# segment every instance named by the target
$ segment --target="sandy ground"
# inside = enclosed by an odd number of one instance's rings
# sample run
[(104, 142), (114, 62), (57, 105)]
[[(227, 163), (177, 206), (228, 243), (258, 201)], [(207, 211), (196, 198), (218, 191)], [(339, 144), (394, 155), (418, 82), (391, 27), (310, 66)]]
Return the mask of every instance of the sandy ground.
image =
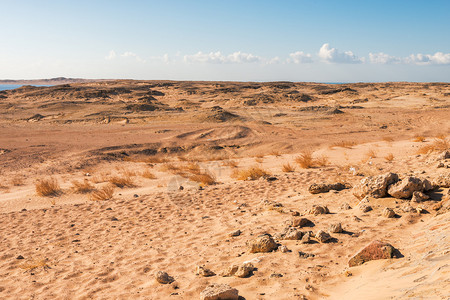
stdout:
[[(355, 207), (359, 201), (349, 189), (319, 194), (308, 193), (311, 183), (346, 182), (355, 186), (363, 177), (391, 172), (434, 180), (440, 175), (449, 173), (450, 160), (439, 167), (437, 157), (450, 143), (450, 84), (389, 83), (342, 85), (274, 83), (148, 82), (116, 81), (95, 83), (79, 83), (46, 88), (26, 88), (0, 93), (0, 299), (198, 299), (201, 291), (210, 283), (226, 283), (239, 290), (239, 295), (247, 299), (448, 299), (450, 295), (450, 240), (450, 214), (433, 211), (433, 206), (445, 200), (449, 188), (439, 188), (430, 193), (430, 200), (419, 204), (391, 197), (371, 199), (372, 211), (363, 213)], [(279, 234), (293, 218), (293, 211), (313, 221), (312, 231), (327, 230), (330, 224), (341, 221), (345, 233), (333, 233), (334, 242), (305, 244), (295, 240), (280, 240), (292, 252), (249, 253), (246, 242), (263, 233)], [(372, 261), (357, 267), (348, 268), (348, 260), (360, 249), (374, 239), (388, 241), (403, 253), (403, 258)], [(115, 189), (113, 199), (93, 202), (90, 193), (83, 194), (73, 190), (73, 181), (88, 181), (96, 190), (110, 185), (113, 176), (129, 179), (133, 186)], [(218, 274), (231, 265), (251, 261), (257, 269), (247, 278), (214, 276), (202, 277), (195, 274), (196, 265), (204, 265)], [(232, 174), (253, 166), (263, 169), (277, 179), (239, 180)], [(56, 179), (61, 188), (56, 196), (44, 197), (36, 194), (36, 182), (51, 178)], [(321, 166), (303, 169), (294, 161), (304, 150), (310, 150), (315, 158), (325, 158)], [(176, 281), (166, 285), (155, 282), (154, 275), (159, 270), (168, 272)], [(315, 204), (327, 205), (331, 214), (313, 216), (307, 211)], [(191, 175), (211, 174), (217, 184), (207, 185), (193, 180)], [(405, 212), (401, 209), (408, 204), (426, 209), (429, 213)], [(381, 215), (385, 207), (393, 208), (399, 217), (388, 219)], [(276, 201), (283, 206), (277, 210), (267, 209), (262, 200)], [(296, 169), (292, 172), (283, 172), (282, 166), (288, 163)], [(299, 251), (315, 254), (312, 258), (299, 258)], [(242, 234), (231, 238), (228, 233), (240, 229)], [(348, 203), (352, 209), (342, 209), (342, 203)], [(155, 175), (151, 180), (144, 172)]]

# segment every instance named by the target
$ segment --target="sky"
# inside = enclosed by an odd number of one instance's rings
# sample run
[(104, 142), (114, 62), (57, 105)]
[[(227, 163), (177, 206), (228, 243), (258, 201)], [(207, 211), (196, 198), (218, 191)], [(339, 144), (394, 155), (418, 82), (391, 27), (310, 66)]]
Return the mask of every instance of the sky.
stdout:
[(389, 81), (450, 82), (450, 1), (382, 0), (373, 1), (325, 0), (270, 1), (232, 0), (161, 0), (157, 1), (121, 0), (69, 0), (0, 0), (0, 79), (31, 79), (61, 77), (120, 79), (224, 80), (241, 81), (376, 82)]

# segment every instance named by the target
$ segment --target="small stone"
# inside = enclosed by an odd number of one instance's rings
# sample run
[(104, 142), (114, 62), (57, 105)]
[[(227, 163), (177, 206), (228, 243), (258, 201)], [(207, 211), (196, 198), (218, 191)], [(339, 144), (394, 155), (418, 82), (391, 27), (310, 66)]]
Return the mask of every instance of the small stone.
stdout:
[(112, 216), (111, 221), (117, 221), (119, 220), (115, 217), (113, 217)]
[(413, 194), (411, 201), (414, 202), (418, 203), (429, 199), (429, 196), (425, 194), (424, 193), (419, 191), (414, 191)]
[(351, 188), (351, 185), (347, 183), (338, 183), (330, 184), (322, 183), (318, 184), (314, 183), (315, 184), (310, 185), (308, 189), (308, 191), (312, 194), (324, 193), (328, 192), (332, 190), (337, 191), (342, 191), (340, 190)]
[(214, 276), (215, 274), (214, 272), (204, 266), (197, 266), (196, 271), (196, 275), (202, 276), (203, 277), (207, 277)]
[(230, 285), (224, 284), (212, 284), (208, 286), (200, 293), (200, 300), (225, 300), (223, 299), (232, 300), (237, 300), (239, 299), (238, 290), (229, 286)]
[(287, 246), (283, 245), (279, 246), (278, 250), (282, 253), (287, 253), (292, 251), (288, 249)]
[(300, 251), (298, 253), (300, 258), (306, 258), (304, 259), (311, 257), (311, 258), (316, 256), (314, 255), (316, 254), (307, 253)]
[(364, 213), (368, 212), (372, 210), (373, 210), (371, 206), (366, 204), (363, 204), (359, 206), (359, 209)]
[(307, 244), (311, 243), (311, 239), (313, 236), (312, 232), (310, 231), (304, 233), (302, 238), (301, 241), (302, 244)]
[(349, 210), (353, 208), (347, 203), (343, 203), (340, 208), (342, 210)]
[(317, 205), (313, 205), (313, 207), (309, 210), (309, 214), (316, 215), (323, 214), (327, 214), (329, 213), (329, 209), (325, 206)]
[(296, 218), (292, 220), (292, 226), (295, 227), (304, 227), (312, 224), (312, 222), (306, 218)]
[(340, 222), (336, 223), (334, 223), (329, 226), (329, 230), (328, 231), (332, 233), (342, 233), (343, 231), (342, 226)]
[(326, 243), (332, 239), (332, 237), (326, 232), (322, 230), (320, 230), (316, 233), (315, 238), (321, 243)]
[(248, 277), (252, 275), (255, 268), (252, 263), (247, 262), (240, 266), (238, 268), (234, 275), (235, 277), (244, 278)]
[(383, 217), (388, 218), (394, 218), (396, 214), (395, 213), (393, 209), (389, 208), (386, 207), (383, 211), (382, 213)]
[(282, 232), (280, 235), (280, 239), (285, 240), (299, 240), (302, 238), (303, 234), (303, 233), (296, 228), (294, 227), (286, 227)]
[(278, 247), (277, 243), (275, 242), (270, 234), (264, 234), (259, 236), (255, 239), (246, 243), (248, 244), (250, 253), (259, 253), (270, 252), (276, 250)]
[(437, 168), (444, 168), (445, 166), (446, 165), (442, 162), (439, 162), (437, 166)]
[(20, 255), (15, 258), (19, 260), (21, 260), (25, 258), (21, 255)]
[(138, 198), (140, 196), (138, 194), (134, 194), (133, 196), (134, 198)]
[(234, 237), (239, 236), (242, 232), (239, 230), (235, 230), (237, 231), (230, 232), (229, 235), (230, 237)]
[(279, 278), (283, 277), (283, 275), (279, 273), (272, 273), (270, 276), (270, 278)]
[(234, 275), (237, 271), (239, 268), (239, 266), (237, 265), (232, 265), (230, 266), (224, 271), (220, 274), (221, 276), (226, 277), (230, 277)]
[(155, 275), (155, 278), (158, 283), (165, 284), (169, 284), (173, 282), (174, 280), (174, 278), (168, 275), (168, 273), (162, 271), (158, 271)]
[(292, 211), (291, 215), (292, 213), (292, 216), (298, 216), (301, 214), (297, 211)]

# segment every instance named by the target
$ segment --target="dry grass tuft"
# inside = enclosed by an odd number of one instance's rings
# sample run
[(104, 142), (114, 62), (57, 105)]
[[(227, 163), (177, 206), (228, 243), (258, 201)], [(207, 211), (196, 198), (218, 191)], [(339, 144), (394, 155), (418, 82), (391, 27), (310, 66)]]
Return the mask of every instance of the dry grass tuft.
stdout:
[(133, 180), (130, 176), (114, 176), (109, 179), (109, 181), (110, 183), (120, 188), (129, 187), (134, 187), (136, 186)]
[(235, 168), (238, 166), (238, 162), (234, 160), (227, 160), (222, 162), (222, 166), (226, 166), (230, 167)]
[(305, 150), (295, 159), (296, 163), (302, 168), (311, 168), (314, 166), (313, 163), (312, 151), (308, 150)]
[(293, 172), (295, 171), (295, 167), (289, 163), (287, 163), (282, 166), (282, 171), (287, 173), (292, 172)]
[(213, 185), (217, 183), (216, 180), (216, 179), (212, 174), (206, 173), (203, 173), (199, 174), (195, 174), (189, 177), (190, 180), (196, 182), (198, 182), (205, 186), (208, 185)]
[(148, 169), (146, 170), (141, 173), (141, 177), (149, 179), (156, 179), (157, 177)]
[(114, 186), (108, 185), (100, 189), (96, 190), (93, 191), (90, 195), (90, 199), (94, 201), (98, 201), (109, 200), (113, 198), (114, 192)]
[(415, 142), (425, 142), (426, 138), (423, 136), (416, 135), (413, 140)]
[(331, 148), (336, 147), (347, 148), (349, 149), (356, 145), (356, 142), (354, 141), (342, 141), (334, 143), (329, 147)]
[(368, 149), (366, 153), (365, 152), (365, 157), (368, 159), (372, 159), (377, 157), (377, 155), (376, 151), (372, 149)]
[(235, 178), (239, 180), (255, 180), (261, 178), (261, 177), (270, 176), (268, 172), (261, 168), (257, 166), (254, 166), (247, 169), (240, 170), (236, 170), (232, 173), (231, 177)]
[(46, 197), (55, 196), (59, 195), (61, 192), (60, 186), (55, 178), (48, 178), (50, 179), (45, 179), (37, 181), (35, 185), (35, 188), (37, 195)]
[(390, 162), (393, 161), (394, 157), (395, 156), (391, 153), (388, 153), (385, 157), (384, 156), (385, 160)]
[(255, 162), (259, 163), (263, 163), (264, 159), (259, 157), (256, 157), (255, 160)]
[(87, 179), (83, 179), (85, 180), (83, 182), (74, 180), (73, 182), (72, 180), (72, 188), (71, 188), (73, 192), (78, 193), (84, 194), (92, 192), (95, 188)]
[(427, 154), (432, 152), (443, 151), (450, 149), (450, 143), (448, 140), (444, 139), (434, 139), (432, 143), (423, 146), (418, 149), (417, 154)]
[(11, 184), (14, 186), (20, 186), (24, 185), (24, 179), (22, 177), (16, 176), (18, 177), (14, 177), (11, 181)]
[(34, 270), (41, 267), (44, 269), (49, 269), (50, 267), (45, 259), (40, 259), (42, 260), (33, 260), (33, 261), (29, 263), (25, 263), (21, 265), (20, 266), (21, 269), (33, 271)]
[(315, 159), (314, 160), (313, 162), (315, 167), (323, 167), (329, 165), (329, 160), (327, 156), (325, 155), (321, 155)]
[(394, 138), (389, 136), (387, 137), (383, 137), (383, 139), (382, 140), (386, 142), (390, 143), (394, 141)]

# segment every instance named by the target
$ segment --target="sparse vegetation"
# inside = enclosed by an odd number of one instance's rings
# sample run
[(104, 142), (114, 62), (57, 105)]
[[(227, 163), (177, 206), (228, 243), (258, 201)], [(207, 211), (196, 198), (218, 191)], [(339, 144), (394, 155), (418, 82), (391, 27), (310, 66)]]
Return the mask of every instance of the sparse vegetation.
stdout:
[(86, 179), (83, 180), (85, 181), (75, 181), (77, 180), (72, 181), (72, 188), (71, 188), (73, 192), (78, 193), (84, 194), (89, 193), (94, 190), (95, 187)]
[(148, 169), (147, 169), (141, 173), (141, 175), (143, 178), (152, 179), (156, 179), (156, 176)]
[(432, 152), (448, 150), (450, 147), (450, 142), (448, 141), (449, 140), (436, 138), (429, 144), (423, 146), (418, 149), (417, 153), (420, 154), (427, 154)]
[(352, 141), (338, 141), (340, 142), (333, 143), (330, 147), (330, 148), (337, 147), (345, 148), (349, 148), (349, 149), (356, 145), (356, 142)]
[(295, 160), (298, 165), (302, 168), (312, 168), (313, 166), (313, 162), (312, 151), (308, 150), (306, 150), (299, 154), (299, 156), (297, 156)]
[(35, 188), (37, 195), (45, 197), (58, 196), (61, 192), (61, 190), (59, 184), (55, 178), (51, 178), (47, 179), (43, 179), (36, 182), (35, 187)]
[(390, 162), (393, 161), (394, 157), (395, 156), (391, 153), (388, 153), (385, 157), (384, 156), (385, 160)]
[(257, 166), (254, 166), (247, 169), (236, 170), (232, 173), (231, 177), (235, 178), (239, 180), (255, 180), (261, 178), (261, 177), (270, 176), (268, 172), (261, 168)]
[(416, 135), (413, 140), (415, 142), (425, 142), (426, 138), (424, 136)]
[(114, 186), (110, 185), (108, 185), (101, 188), (102, 189), (94, 190), (90, 195), (90, 199), (94, 201), (98, 201), (109, 200), (113, 198), (114, 192)]
[(18, 177), (14, 177), (11, 181), (11, 184), (14, 186), (20, 186), (24, 185), (24, 179), (22, 177), (16, 176)]
[(365, 153), (365, 158), (368, 159), (372, 159), (377, 157), (377, 155), (376, 151), (372, 149), (368, 149)]
[(282, 171), (287, 173), (292, 172), (293, 172), (295, 171), (295, 167), (289, 163), (287, 163), (282, 166)]
[(189, 177), (190, 180), (192, 181), (201, 183), (203, 185), (211, 185), (216, 184), (216, 179), (212, 174), (206, 173), (203, 173), (199, 174), (195, 174)]
[(234, 160), (225, 160), (227, 161), (223, 161), (222, 164), (224, 166), (233, 167), (231, 168), (236, 168), (238, 166), (238, 162)]
[(264, 159), (263, 161), (263, 158), (257, 157), (255, 158), (255, 162), (259, 163), (263, 163)]
[(114, 185), (120, 188), (129, 187), (134, 187), (136, 186), (133, 180), (130, 176), (122, 175), (124, 176), (114, 176), (109, 178), (109, 182)]
[(33, 261), (29, 263), (25, 263), (21, 265), (20, 266), (21, 269), (32, 271), (36, 269), (41, 267), (44, 269), (49, 269), (50, 267), (45, 259), (41, 259), (39, 260), (33, 260)]

